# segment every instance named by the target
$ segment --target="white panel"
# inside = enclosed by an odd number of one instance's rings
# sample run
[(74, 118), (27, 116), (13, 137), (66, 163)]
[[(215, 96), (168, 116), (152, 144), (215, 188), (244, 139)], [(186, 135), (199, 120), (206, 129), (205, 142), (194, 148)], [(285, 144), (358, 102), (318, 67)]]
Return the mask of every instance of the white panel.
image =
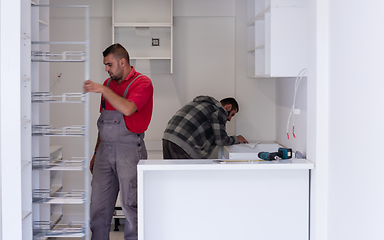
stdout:
[(215, 171), (204, 170), (200, 171), (145, 171), (143, 181), (144, 203), (143, 201), (144, 240), (171, 240), (220, 239), (224, 240), (235, 239), (249, 240), (258, 239), (279, 239), (306, 240), (308, 236), (308, 170), (267, 170)]
[(1, 234), (0, 239), (4, 240), (9, 239), (22, 240), (22, 193), (21, 170), (21, 131), (20, 133), (21, 125), (20, 91), (21, 83), (21, 57), (20, 53), (21, 39), (21, 1), (0, 1), (0, 104), (0, 195), (0, 204), (1, 219), (0, 224)]
[(285, 8), (279, 8), (271, 7), (271, 34), (270, 38), (271, 44), (270, 48), (271, 48), (270, 56), (271, 62), (271, 70), (270, 74), (277, 77), (286, 76), (296, 76), (303, 68), (307, 68), (307, 33), (307, 21), (303, 21), (306, 17), (306, 13), (301, 7)]
[(188, 0), (174, 0), (174, 17), (189, 16), (235, 16), (235, 0), (192, 0), (194, 1)]

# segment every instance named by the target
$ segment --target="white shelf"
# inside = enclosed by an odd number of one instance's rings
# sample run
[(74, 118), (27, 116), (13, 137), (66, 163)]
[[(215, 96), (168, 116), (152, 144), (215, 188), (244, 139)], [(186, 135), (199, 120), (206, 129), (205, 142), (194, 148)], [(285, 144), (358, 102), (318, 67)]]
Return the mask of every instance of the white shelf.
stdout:
[[(173, 0), (144, 0), (140, 1), (130, 0), (112, 0), (112, 39), (113, 43), (120, 43), (127, 49), (132, 60), (170, 60), (170, 74), (173, 74)], [(159, 46), (152, 46), (152, 39), (157, 38), (161, 41)]]
[(171, 57), (131, 57), (132, 60), (163, 60), (161, 59), (167, 60), (171, 59)]
[(64, 127), (60, 129), (56, 129), (49, 125), (33, 125), (32, 128), (32, 135), (35, 136), (76, 136), (74, 137), (80, 136), (84, 136), (85, 134), (85, 126), (81, 126), (75, 125)]
[[(89, 54), (90, 50), (89, 33), (89, 6), (81, 5), (50, 5), (50, 0), (33, 0), (28, 8), (27, 24), (23, 23), (30, 31), (22, 31), (23, 43), (27, 46), (22, 56), (27, 59), (26, 65), (31, 72), (23, 72), (22, 82), (28, 90), (22, 92), (26, 108), (22, 116), (26, 116), (31, 119), (25, 125), (29, 133), (29, 141), (25, 140), (26, 146), (32, 146), (29, 156), (29, 174), (25, 176), (30, 186), (30, 193), (32, 189), (51, 188), (44, 193), (35, 194), (32, 200), (30, 194), (26, 194), (27, 200), (33, 212), (28, 220), (30, 235), (24, 239), (79, 238), (89, 239), (89, 210), (86, 206), (83, 213), (85, 221), (81, 224), (63, 225), (56, 224), (63, 218), (63, 204), (78, 204), (89, 205), (89, 171), (84, 171), (86, 164), (84, 159), (90, 159), (89, 138), (89, 100), (88, 95), (81, 93), (65, 93), (61, 95), (54, 95), (46, 91), (50, 86), (50, 62), (83, 62), (84, 71), (84, 80), (89, 79), (90, 69)], [(50, 14), (54, 14), (57, 8), (61, 11), (74, 11), (70, 8), (82, 8), (84, 12), (84, 33), (79, 41), (50, 41)], [(46, 103), (80, 103), (84, 110), (84, 121), (81, 126), (77, 125), (56, 129), (50, 126), (50, 110), (51, 106)], [(50, 146), (51, 138), (35, 137), (31, 136), (83, 137), (84, 141), (84, 157), (73, 157), (68, 160), (63, 160), (62, 146)], [(85, 189), (81, 194), (75, 193), (63, 193), (63, 171), (83, 171), (78, 173), (84, 176), (84, 183)], [(72, 155), (73, 151), (68, 147), (66, 154)], [(23, 4), (30, 3), (23, 0)], [(35, 203), (32, 208), (32, 201)], [(63, 32), (64, 36), (68, 34)]]
[(85, 236), (85, 224), (83, 223), (65, 224), (58, 224), (54, 225), (49, 222), (45, 221), (36, 221), (33, 223), (33, 227), (34, 237), (39, 238), (43, 238), (47, 237), (52, 238), (80, 238)]
[(48, 26), (50, 25), (46, 22), (42, 20), (39, 20), (39, 24), (43, 26)]
[(286, 1), (282, 0), (247, 0), (247, 15), (247, 53), (247, 75), (252, 78), (268, 78), (291, 77), (296, 77), (301, 70), (307, 67), (307, 39), (308, 31), (307, 27), (308, 21), (307, 19), (306, 0), (290, 0)]
[(51, 53), (47, 51), (32, 51), (31, 56), (31, 61), (34, 62), (85, 62), (86, 55), (85, 52), (81, 51), (67, 51), (60, 53)]
[(31, 121), (30, 119), (21, 119), (21, 124), (22, 126), (27, 124), (32, 122)]
[(116, 27), (142, 27), (147, 28), (152, 27), (156, 28), (157, 27), (172, 27), (172, 23), (113, 23), (113, 26)]
[(37, 190), (33, 190), (33, 201), (34, 203), (45, 204), (73, 204), (77, 205), (86, 203), (85, 202), (85, 192), (83, 191), (65, 192), (61, 192), (53, 193), (49, 190), (45, 189), (35, 189)]
[(33, 92), (32, 95), (32, 102), (35, 103), (84, 103), (85, 101), (85, 94), (83, 93), (64, 93), (61, 95), (53, 95), (49, 92)]
[(42, 157), (38, 158), (33, 158), (32, 161), (32, 167), (34, 170), (38, 170), (59, 171), (81, 171), (85, 170), (86, 162), (84, 157), (73, 157), (68, 160), (54, 160), (48, 157)]
[(264, 21), (265, 19), (265, 15), (266, 13), (270, 13), (271, 8), (269, 7), (271, 6), (268, 7), (263, 11), (256, 16), (250, 21), (249, 21), (247, 25), (250, 26), (254, 26), (256, 21)]

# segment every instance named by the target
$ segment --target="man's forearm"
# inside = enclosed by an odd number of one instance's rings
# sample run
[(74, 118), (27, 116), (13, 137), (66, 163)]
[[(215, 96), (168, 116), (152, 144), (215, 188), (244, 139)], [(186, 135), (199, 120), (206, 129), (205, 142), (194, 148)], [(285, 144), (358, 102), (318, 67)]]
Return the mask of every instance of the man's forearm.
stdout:
[(124, 115), (126, 116), (130, 116), (131, 115), (137, 111), (137, 108), (135, 103), (128, 100), (120, 96), (115, 93), (109, 88), (104, 86), (102, 93), (104, 97), (116, 110), (120, 112)]

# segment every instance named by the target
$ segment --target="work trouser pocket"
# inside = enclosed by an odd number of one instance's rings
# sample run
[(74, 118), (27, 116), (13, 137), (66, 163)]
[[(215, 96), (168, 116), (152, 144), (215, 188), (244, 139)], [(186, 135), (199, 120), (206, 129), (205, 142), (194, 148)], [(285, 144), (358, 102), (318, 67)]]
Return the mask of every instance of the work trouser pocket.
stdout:
[(128, 204), (130, 207), (137, 208), (137, 179), (131, 179), (129, 184), (128, 195)]

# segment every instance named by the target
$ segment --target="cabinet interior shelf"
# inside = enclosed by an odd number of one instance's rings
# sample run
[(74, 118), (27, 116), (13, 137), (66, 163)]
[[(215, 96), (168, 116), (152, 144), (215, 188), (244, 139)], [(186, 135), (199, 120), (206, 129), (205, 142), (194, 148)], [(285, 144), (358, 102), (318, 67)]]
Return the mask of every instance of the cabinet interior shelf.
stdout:
[(263, 45), (260, 45), (248, 50), (248, 52), (253, 52), (257, 50), (264, 50), (265, 48), (265, 44), (261, 44)]
[(60, 171), (81, 171), (85, 169), (85, 164), (86, 162), (84, 157), (72, 157), (68, 160), (54, 160), (49, 157), (37, 157), (32, 159), (32, 169), (35, 170), (39, 170)]
[(43, 26), (48, 26), (50, 25), (46, 22), (42, 20), (39, 20), (39, 24)]
[(52, 45), (56, 44), (65, 45), (84, 45), (88, 43), (84, 41), (32, 41), (31, 44), (48, 44)]
[(113, 26), (116, 27), (136, 27), (140, 28), (141, 27), (145, 28), (154, 27), (171, 27), (172, 25), (172, 23), (114, 23)]
[(85, 94), (83, 93), (64, 93), (60, 95), (53, 95), (49, 92), (33, 92), (31, 97), (33, 103), (67, 103), (84, 103), (85, 101)]
[(53, 192), (49, 189), (34, 189), (33, 192), (33, 201), (34, 203), (45, 204), (84, 204), (85, 202), (85, 192), (83, 191), (63, 192), (51, 193)]
[(32, 121), (29, 119), (21, 119), (21, 125), (24, 125), (29, 123)]
[(45, 51), (32, 51), (31, 54), (31, 61), (34, 62), (85, 62), (86, 55), (85, 52), (81, 51), (65, 51), (61, 53), (52, 53)]
[(271, 7), (269, 6), (257, 15), (250, 21), (249, 21), (247, 25), (250, 26), (254, 26), (256, 21), (264, 21), (265, 14), (270, 13)]
[(60, 129), (56, 129), (49, 125), (33, 125), (32, 128), (32, 135), (35, 136), (85, 136), (85, 126), (79, 126), (75, 125), (64, 127)]
[(65, 237), (76, 238), (80, 238), (85, 236), (85, 224), (83, 223), (60, 224), (53, 225), (51, 222), (47, 221), (34, 221), (33, 224), (33, 232), (34, 237), (39, 238), (49, 238), (47, 237), (54, 238), (59, 238)]
[(130, 59), (135, 60), (169, 60), (172, 58), (170, 57), (130, 57)]

